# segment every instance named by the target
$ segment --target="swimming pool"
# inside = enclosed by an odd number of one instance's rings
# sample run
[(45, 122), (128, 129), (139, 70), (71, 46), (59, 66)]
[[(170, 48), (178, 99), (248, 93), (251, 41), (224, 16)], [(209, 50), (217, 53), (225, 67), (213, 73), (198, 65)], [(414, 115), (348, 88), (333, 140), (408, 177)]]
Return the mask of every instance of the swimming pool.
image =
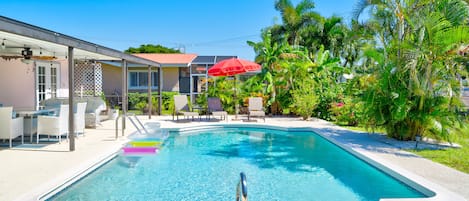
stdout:
[(314, 133), (310, 132), (286, 132), (278, 130), (254, 128), (219, 128), (177, 133), (172, 133), (158, 154), (135, 157), (119, 155), (90, 174), (51, 198), (49, 200), (235, 200), (235, 192), (240, 172), (244, 172), (247, 176), (249, 200), (378, 200), (382, 198), (414, 198), (425, 197), (425, 195), (402, 183), (354, 156)]

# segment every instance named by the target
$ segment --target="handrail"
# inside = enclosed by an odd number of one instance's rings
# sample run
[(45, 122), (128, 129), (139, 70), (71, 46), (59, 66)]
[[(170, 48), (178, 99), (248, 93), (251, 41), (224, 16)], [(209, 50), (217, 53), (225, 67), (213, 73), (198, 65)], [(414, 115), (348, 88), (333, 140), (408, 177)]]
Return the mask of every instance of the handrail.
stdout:
[[(149, 133), (146, 129), (145, 127), (137, 117), (135, 114), (131, 113), (126, 113), (129, 114), (124, 117), (127, 117), (137, 130), (140, 134), (143, 134), (140, 128), (139, 127), (134, 121), (131, 117), (132, 115), (135, 119), (145, 132), (145, 134), (147, 134)], [(117, 140), (118, 136), (118, 120), (123, 116), (121, 115), (120, 115), (116, 118), (115, 123), (115, 133), (116, 133), (115, 137)], [(122, 136), (124, 136), (124, 129), (122, 129)], [(131, 116), (128, 116), (129, 115)]]
[(240, 180), (237, 185), (236, 196), (236, 201), (246, 201), (248, 200), (247, 189), (247, 183), (245, 174), (242, 171), (240, 174)]
[[(127, 113), (130, 115), (134, 117), (137, 122), (142, 128), (145, 132), (147, 135), (148, 133), (148, 132), (145, 127), (142, 123), (137, 117), (134, 113)], [(139, 130), (137, 126), (135, 125), (138, 130)], [(130, 117), (129, 119), (131, 119)]]

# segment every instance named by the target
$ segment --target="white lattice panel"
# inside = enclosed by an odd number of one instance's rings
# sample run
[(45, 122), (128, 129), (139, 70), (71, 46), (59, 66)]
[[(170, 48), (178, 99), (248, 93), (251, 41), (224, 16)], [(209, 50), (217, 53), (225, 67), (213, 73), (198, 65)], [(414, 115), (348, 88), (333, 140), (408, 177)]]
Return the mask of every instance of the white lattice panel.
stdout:
[(75, 96), (100, 96), (102, 93), (102, 69), (101, 64), (93, 61), (76, 61), (75, 64), (74, 84), (75, 90)]

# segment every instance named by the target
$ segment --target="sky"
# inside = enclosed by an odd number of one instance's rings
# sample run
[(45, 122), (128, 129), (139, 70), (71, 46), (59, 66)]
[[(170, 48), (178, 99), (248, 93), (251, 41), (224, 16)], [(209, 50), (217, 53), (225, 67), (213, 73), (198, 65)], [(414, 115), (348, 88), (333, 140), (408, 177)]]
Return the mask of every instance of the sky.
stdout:
[[(138, 47), (142, 44), (160, 44), (167, 47), (181, 50), (186, 53), (194, 53), (198, 55), (233, 55), (244, 59), (253, 60), (255, 56), (253, 49), (246, 44), (248, 40), (256, 42), (260, 41), (260, 34), (262, 29), (277, 23), (281, 23), (280, 13), (274, 9), (274, 0), (91, 0), (87, 1), (81, 0), (24, 0), (20, 1), (8, 0), (0, 0), (0, 15), (57, 32), (117, 50), (123, 51), (131, 47)], [(349, 18), (357, 0), (313, 0), (316, 5), (315, 11), (324, 16), (338, 15), (345, 18)], [(291, 0), (295, 5), (301, 0)]]

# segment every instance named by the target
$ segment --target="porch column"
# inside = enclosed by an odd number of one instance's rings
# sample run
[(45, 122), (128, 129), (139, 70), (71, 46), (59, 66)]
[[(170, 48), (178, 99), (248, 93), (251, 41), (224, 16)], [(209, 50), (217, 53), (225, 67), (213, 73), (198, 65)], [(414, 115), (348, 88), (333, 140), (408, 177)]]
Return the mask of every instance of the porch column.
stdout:
[(148, 118), (151, 119), (152, 105), (152, 96), (151, 91), (152, 93), (151, 85), (152, 87), (151, 71), (151, 66), (148, 66), (148, 91), (147, 89), (148, 93), (148, 110), (149, 110), (148, 114)]
[(127, 75), (128, 71), (127, 66), (127, 62), (124, 58), (122, 61), (122, 136), (124, 133), (124, 131), (126, 127), (125, 123), (126, 121), (128, 103), (127, 85)]
[(159, 76), (158, 85), (159, 102), (158, 105), (159, 103), (158, 114), (161, 115), (162, 115), (162, 96), (163, 80), (163, 73), (162, 68), (163, 67), (159, 66), (158, 71)]
[(193, 66), (189, 65), (190, 75), (190, 90), (189, 94), (190, 96), (189, 100), (192, 105), (194, 103), (193, 98), (193, 86), (194, 88), (193, 81), (192, 71), (192, 67)]
[(68, 93), (69, 101), (68, 100), (69, 108), (69, 115), (68, 120), (69, 120), (68, 124), (69, 126), (68, 130), (69, 140), (69, 151), (74, 151), (75, 149), (75, 133), (74, 116), (74, 112), (73, 108), (74, 104), (73, 97), (74, 99), (74, 90), (75, 92), (74, 85), (74, 48), (69, 46), (68, 49), (68, 69), (69, 67), (68, 73), (69, 77), (68, 75), (69, 95)]

